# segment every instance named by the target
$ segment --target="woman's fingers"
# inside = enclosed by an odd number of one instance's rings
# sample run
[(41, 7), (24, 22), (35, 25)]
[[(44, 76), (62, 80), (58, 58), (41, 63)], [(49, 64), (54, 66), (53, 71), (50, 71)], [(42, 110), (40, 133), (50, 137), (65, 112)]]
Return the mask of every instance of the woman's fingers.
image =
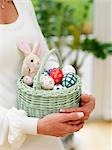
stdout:
[[(58, 113), (50, 114), (40, 119), (39, 119), (38, 123), (37, 130), (39, 134), (50, 135), (59, 137), (60, 136), (62, 137), (68, 134), (79, 131), (83, 126), (84, 122), (79, 122), (79, 118), (81, 119), (84, 115), (83, 113), (75, 112), (71, 113)], [(66, 123), (70, 121), (74, 122), (77, 121), (77, 124), (71, 124), (73, 125)]]
[(84, 121), (83, 120), (80, 120), (76, 121), (71, 121), (67, 122), (67, 124), (72, 125), (77, 125), (83, 123), (84, 125)]
[(62, 122), (73, 121), (78, 120), (84, 117), (84, 113), (82, 112), (74, 112), (72, 113), (60, 113), (60, 116), (59, 114), (58, 119)]
[(75, 112), (84, 112), (84, 114), (88, 114), (89, 115), (93, 110), (95, 106), (95, 98), (93, 96), (85, 94), (86, 95), (82, 95), (81, 99), (81, 103), (82, 103), (81, 107), (77, 108), (71, 108), (65, 109), (61, 109), (60, 112), (68, 113)]
[[(65, 128), (64, 136), (67, 135), (71, 134), (78, 131), (82, 128), (83, 128), (84, 124), (83, 122), (81, 123), (80, 123), (76, 125), (74, 124), (75, 125), (71, 124), (73, 125), (69, 124), (64, 125), (66, 124), (64, 123), (63, 127), (63, 131)], [(63, 135), (62, 134), (62, 136), (63, 136)]]
[(62, 113), (66, 113), (79, 112), (83, 112), (83, 111), (82, 107), (77, 107), (79, 108), (68, 108), (60, 109), (61, 114)]
[(89, 94), (82, 94), (81, 97), (82, 102), (87, 103), (91, 100), (89, 99), (95, 100), (95, 97), (93, 95)]
[(64, 109), (60, 109), (60, 113), (69, 113), (74, 112), (74, 109), (76, 108), (62, 108)]
[(77, 125), (72, 125), (70, 133), (71, 131), (71, 133), (79, 131), (82, 127), (83, 129), (84, 123), (81, 123)]

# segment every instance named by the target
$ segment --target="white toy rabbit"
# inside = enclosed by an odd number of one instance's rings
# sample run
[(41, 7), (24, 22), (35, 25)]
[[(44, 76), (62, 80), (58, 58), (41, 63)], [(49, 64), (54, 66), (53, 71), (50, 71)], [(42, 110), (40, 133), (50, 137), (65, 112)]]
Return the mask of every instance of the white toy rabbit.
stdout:
[(39, 69), (40, 65), (40, 61), (39, 58), (40, 54), (39, 43), (37, 42), (34, 44), (33, 49), (31, 49), (28, 43), (24, 41), (21, 41), (17, 43), (17, 45), (18, 49), (24, 53), (25, 57), (24, 62), (23, 60), (22, 70), (21, 72), (24, 77), (23, 80), (27, 85), (31, 85), (31, 81), (33, 84), (33, 79)]

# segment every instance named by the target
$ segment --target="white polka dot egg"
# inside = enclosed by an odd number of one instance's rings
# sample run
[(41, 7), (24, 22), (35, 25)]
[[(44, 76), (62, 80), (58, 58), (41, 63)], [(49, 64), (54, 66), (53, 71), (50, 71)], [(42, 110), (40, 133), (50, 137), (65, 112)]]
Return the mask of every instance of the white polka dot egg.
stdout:
[(41, 75), (40, 80), (41, 87), (46, 90), (52, 90), (54, 87), (54, 83), (55, 85), (53, 78), (48, 75)]
[(53, 89), (54, 90), (58, 90), (65, 89), (65, 87), (64, 87), (60, 84), (56, 84)]
[(76, 72), (73, 66), (71, 65), (66, 65), (65, 68), (64, 66), (62, 70), (64, 75), (72, 72), (72, 73), (76, 74)]

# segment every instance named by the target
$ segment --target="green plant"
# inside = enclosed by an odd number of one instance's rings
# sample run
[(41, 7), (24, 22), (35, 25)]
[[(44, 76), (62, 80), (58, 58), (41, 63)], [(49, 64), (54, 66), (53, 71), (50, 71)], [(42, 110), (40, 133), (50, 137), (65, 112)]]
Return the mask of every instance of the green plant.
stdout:
[[(112, 44), (110, 43), (102, 43), (97, 40), (98, 39), (93, 38), (89, 38), (89, 36), (88, 36), (92, 31), (91, 17), (92, 15), (92, 6), (93, 0), (43, 0), (33, 0), (34, 5), (37, 18), (42, 30), (42, 31), (46, 38), (50, 49), (54, 46), (61, 51), (61, 49), (63, 45), (63, 37), (65, 40), (67, 36), (72, 36), (73, 40), (69, 44), (65, 43), (64, 44), (69, 47), (70, 51), (63, 59), (63, 61), (72, 53), (70, 52), (76, 51), (76, 56), (73, 61), (72, 64), (76, 69), (77, 73), (80, 74), (80, 69), (89, 53), (91, 53), (96, 57), (101, 59), (105, 59), (108, 55), (112, 54)], [(82, 50), (85, 54), (79, 64), (79, 51)], [(84, 34), (86, 38), (81, 39), (82, 34)], [(54, 37), (57, 39), (54, 41), (52, 41), (52, 37)]]

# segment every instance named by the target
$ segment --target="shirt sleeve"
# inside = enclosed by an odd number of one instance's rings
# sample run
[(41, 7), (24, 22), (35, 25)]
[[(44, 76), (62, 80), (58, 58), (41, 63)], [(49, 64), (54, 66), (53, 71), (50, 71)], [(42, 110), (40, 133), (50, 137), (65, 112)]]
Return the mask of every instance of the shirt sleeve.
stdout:
[(24, 143), (27, 134), (37, 135), (37, 128), (38, 120), (37, 118), (27, 117), (26, 112), (22, 110), (18, 110), (14, 107), (11, 109), (6, 109), (2, 107), (0, 107), (0, 145), (1, 147), (7, 144), (5, 143), (7, 143), (12, 147), (16, 147), (16, 148), (20, 146)]

